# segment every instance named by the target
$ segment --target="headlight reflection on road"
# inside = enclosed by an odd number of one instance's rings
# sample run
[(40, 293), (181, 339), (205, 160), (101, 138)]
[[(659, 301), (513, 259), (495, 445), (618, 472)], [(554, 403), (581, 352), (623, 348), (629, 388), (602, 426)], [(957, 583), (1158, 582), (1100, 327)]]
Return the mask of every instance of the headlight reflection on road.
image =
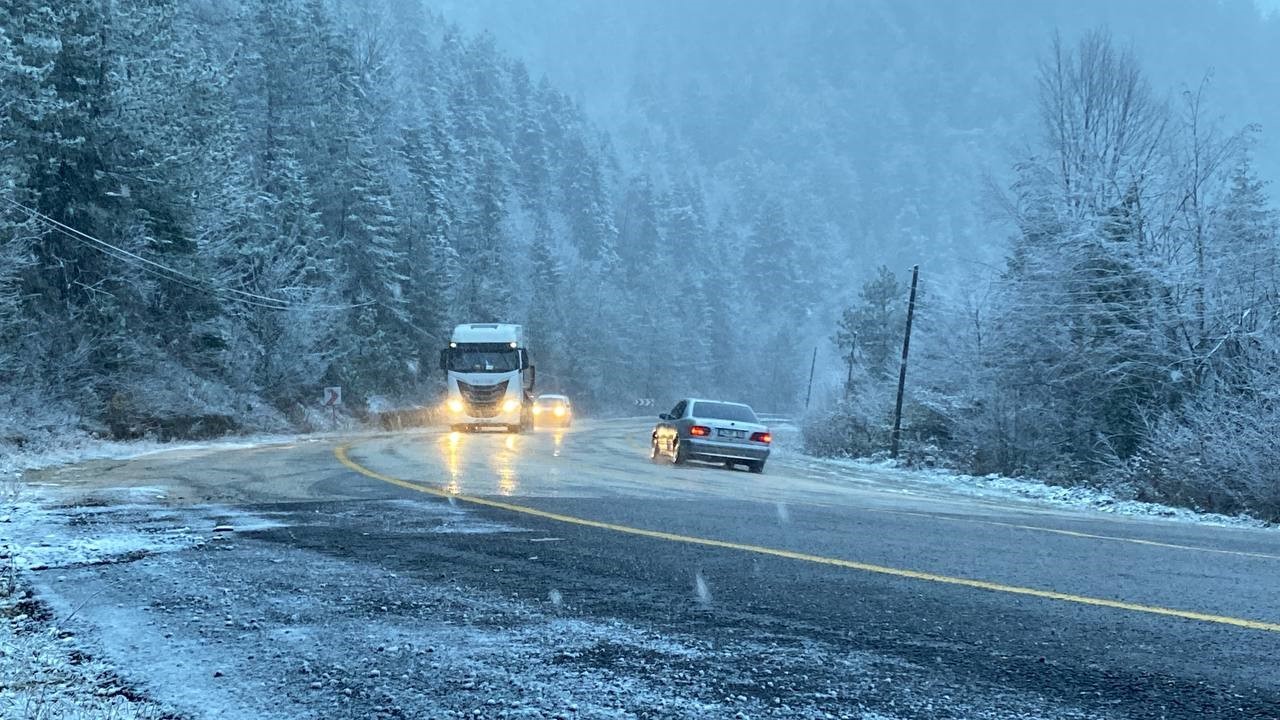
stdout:
[(462, 441), (462, 434), (458, 432), (451, 432), (441, 438), (440, 445), (441, 452), (444, 457), (449, 474), (450, 480), (445, 489), (448, 493), (457, 494), (461, 493), (460, 477), (460, 449)]
[(516, 436), (508, 434), (504, 443), (505, 451), (496, 453), (493, 458), (493, 465), (498, 476), (498, 491), (500, 495), (509, 496), (515, 493), (518, 488), (519, 482), (515, 464), (521, 448)]
[(560, 457), (563, 443), (564, 434), (565, 434), (563, 430), (556, 430), (553, 436), (553, 457)]

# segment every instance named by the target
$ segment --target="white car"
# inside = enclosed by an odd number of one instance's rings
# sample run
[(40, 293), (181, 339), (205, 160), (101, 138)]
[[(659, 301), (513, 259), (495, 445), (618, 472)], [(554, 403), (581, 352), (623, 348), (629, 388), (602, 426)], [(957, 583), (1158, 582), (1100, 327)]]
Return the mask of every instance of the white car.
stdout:
[(654, 428), (651, 439), (651, 457), (655, 462), (665, 456), (678, 465), (690, 460), (696, 460), (721, 463), (730, 469), (739, 464), (745, 465), (752, 473), (761, 473), (769, 456), (772, 438), (769, 428), (761, 423), (750, 406), (739, 403), (689, 398), (679, 401), (670, 412), (659, 415), (660, 421)]
[(532, 410), (535, 426), (550, 426), (569, 427), (572, 421), (573, 413), (571, 403), (566, 396), (558, 394), (542, 394), (537, 397), (533, 404)]

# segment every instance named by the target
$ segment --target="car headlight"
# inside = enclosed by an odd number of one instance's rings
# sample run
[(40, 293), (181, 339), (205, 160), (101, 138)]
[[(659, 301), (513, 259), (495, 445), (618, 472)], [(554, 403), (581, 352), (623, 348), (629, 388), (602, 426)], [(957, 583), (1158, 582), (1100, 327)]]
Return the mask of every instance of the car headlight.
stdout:
[(561, 416), (565, 415), (565, 408), (562, 406), (556, 406), (553, 413), (557, 416)]
[(532, 407), (532, 414), (537, 415), (541, 414), (542, 410), (541, 406), (536, 405)]
[(450, 411), (454, 413), (461, 413), (464, 409), (464, 404), (460, 399), (454, 398), (449, 400), (447, 404)]
[(503, 412), (512, 412), (519, 408), (520, 404), (518, 400), (514, 399), (508, 399), (502, 404)]

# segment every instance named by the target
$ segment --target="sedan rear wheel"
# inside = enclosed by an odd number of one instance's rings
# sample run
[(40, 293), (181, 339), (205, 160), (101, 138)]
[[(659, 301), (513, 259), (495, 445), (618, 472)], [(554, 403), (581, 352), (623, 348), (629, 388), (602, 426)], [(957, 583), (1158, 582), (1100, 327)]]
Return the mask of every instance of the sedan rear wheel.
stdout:
[(650, 458), (652, 462), (656, 464), (661, 462), (661, 454), (659, 450), (656, 438), (651, 438), (651, 449)]
[(749, 466), (750, 473), (759, 474), (763, 473), (765, 462), (764, 460), (752, 462)]
[(677, 438), (675, 442), (674, 458), (673, 462), (677, 465), (681, 465), (686, 463), (688, 459), (688, 451), (686, 446)]

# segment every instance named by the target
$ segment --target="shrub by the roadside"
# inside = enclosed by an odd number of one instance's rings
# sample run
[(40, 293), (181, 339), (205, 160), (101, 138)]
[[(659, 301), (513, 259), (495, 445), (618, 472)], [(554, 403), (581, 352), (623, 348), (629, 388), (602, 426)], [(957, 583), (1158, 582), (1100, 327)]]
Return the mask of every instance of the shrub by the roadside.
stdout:
[(821, 457), (869, 457), (887, 448), (890, 426), (887, 421), (888, 415), (876, 400), (881, 398), (870, 398), (866, 393), (845, 398), (806, 414), (801, 427), (804, 452)]
[(1138, 453), (1117, 466), (1112, 475), (1114, 479), (1133, 487), (1139, 499), (1226, 514), (1244, 513), (1270, 521), (1280, 521), (1280, 444), (1276, 439), (1276, 428), (1280, 426), (1280, 408), (1268, 400), (1260, 399), (1225, 409), (1222, 404), (1200, 405), (1186, 409), (1181, 418), (1166, 416), (1154, 425)]

